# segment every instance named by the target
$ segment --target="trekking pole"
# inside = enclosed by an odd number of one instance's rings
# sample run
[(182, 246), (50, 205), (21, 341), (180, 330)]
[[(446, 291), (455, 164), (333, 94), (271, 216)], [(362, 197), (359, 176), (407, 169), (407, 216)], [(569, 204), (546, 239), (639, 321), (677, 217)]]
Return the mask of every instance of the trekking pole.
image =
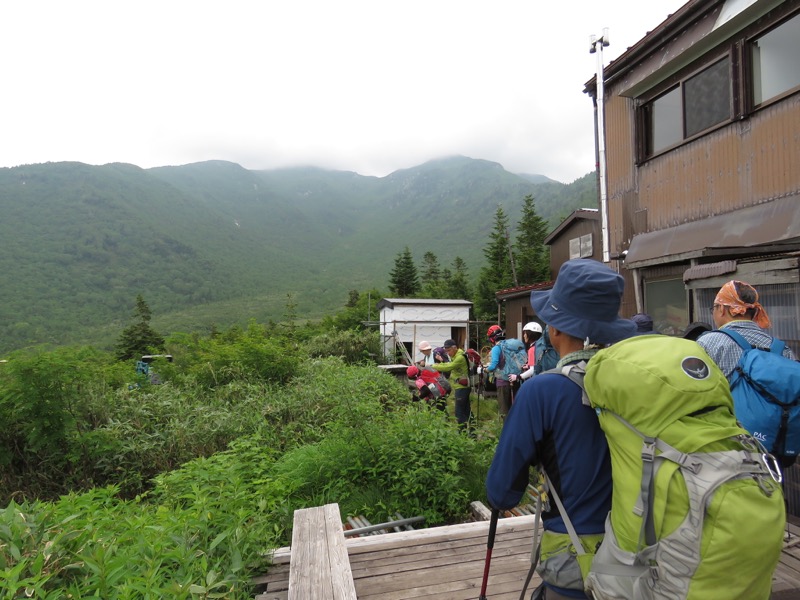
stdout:
[(497, 524), (499, 516), (499, 509), (493, 507), (491, 515), (490, 525), (487, 543), (487, 548), (482, 585), (479, 600), (487, 600), (486, 593), (492, 553)]

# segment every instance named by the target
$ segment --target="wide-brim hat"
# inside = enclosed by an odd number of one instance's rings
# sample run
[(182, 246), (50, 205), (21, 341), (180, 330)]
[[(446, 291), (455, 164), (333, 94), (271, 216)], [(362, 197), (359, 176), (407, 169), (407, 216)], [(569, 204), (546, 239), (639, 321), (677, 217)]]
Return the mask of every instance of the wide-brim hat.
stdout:
[(590, 259), (572, 259), (563, 264), (559, 271), (554, 287), (546, 291), (532, 291), (531, 296), (531, 304), (537, 315), (549, 325), (574, 337), (600, 344), (610, 344), (632, 336), (636, 331), (636, 324), (619, 316), (619, 312), (624, 285), (624, 278), (601, 263)]

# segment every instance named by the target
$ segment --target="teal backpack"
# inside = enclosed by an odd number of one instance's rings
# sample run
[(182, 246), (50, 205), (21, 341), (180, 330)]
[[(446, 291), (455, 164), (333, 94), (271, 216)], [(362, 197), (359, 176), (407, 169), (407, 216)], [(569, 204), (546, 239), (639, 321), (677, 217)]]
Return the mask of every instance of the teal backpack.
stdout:
[(785, 525), (785, 510), (778, 462), (735, 420), (728, 382), (711, 358), (695, 342), (667, 336), (641, 336), (627, 339), (597, 353), (587, 364), (584, 385), (589, 404), (595, 408), (609, 444), (613, 483), (612, 508), (606, 522), (606, 535), (596, 554), (584, 586), (595, 600), (637, 599), (704, 600), (715, 597), (730, 600), (769, 599), (773, 573), (780, 557)]
[(498, 368), (495, 372), (496, 376), (507, 381), (510, 374), (520, 374), (528, 360), (527, 351), (523, 342), (515, 338), (510, 338), (500, 342), (501, 352), (501, 359), (499, 363)]
[(545, 327), (543, 334), (534, 344), (535, 352), (535, 358), (534, 373), (538, 375), (543, 372), (556, 368), (558, 362), (560, 357), (558, 353), (550, 343), (548, 327)]

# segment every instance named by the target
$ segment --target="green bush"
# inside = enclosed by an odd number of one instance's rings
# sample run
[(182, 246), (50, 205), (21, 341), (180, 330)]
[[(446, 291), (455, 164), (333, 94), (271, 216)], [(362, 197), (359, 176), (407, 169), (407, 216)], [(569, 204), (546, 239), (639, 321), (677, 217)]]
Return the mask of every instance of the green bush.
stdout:
[(352, 330), (344, 331), (334, 331), (312, 337), (305, 345), (305, 351), (312, 357), (338, 357), (348, 364), (370, 363), (374, 364), (383, 362), (383, 348), (378, 331)]
[(83, 494), (66, 496), (56, 503), (10, 504), (0, 514), (0, 598), (79, 598), (96, 597), (108, 600), (136, 598), (251, 598), (250, 581), (252, 573), (265, 570), (264, 541), (269, 539), (269, 526), (251, 506), (252, 498), (239, 490), (237, 478), (233, 477), (227, 482), (224, 495), (197, 486), (181, 508), (147, 504), (139, 500), (125, 502), (116, 500), (116, 488), (100, 488)]
[(170, 339), (167, 347), (174, 358), (173, 364), (160, 367), (165, 378), (188, 377), (199, 385), (211, 388), (222, 386), (234, 381), (287, 383), (293, 375), (301, 359), (286, 338), (269, 337), (264, 326), (252, 321), (245, 331), (234, 327), (224, 335), (205, 338), (194, 336), (181, 336)]
[(47, 352), (39, 350), (12, 354), (0, 373), (0, 422), (4, 423), (0, 435), (0, 502), (18, 489), (21, 481), (33, 495), (51, 496), (66, 492), (70, 486), (92, 475), (84, 470), (93, 460), (86, 453), (92, 444), (81, 444), (81, 439), (110, 416), (104, 399), (124, 384), (122, 369), (106, 354), (85, 346), (85, 348), (64, 348)]
[[(59, 449), (40, 470), (54, 481), (36, 480), (36, 487), (13, 493), (37, 474), (28, 456), (13, 456), (0, 472), (0, 494), (5, 499), (31, 497), (35, 492), (54, 499), (54, 490), (94, 488), (82, 493), (69, 493), (54, 501), (11, 502), (0, 513), (0, 600), (27, 596), (39, 598), (252, 598), (251, 577), (265, 571), (267, 550), (290, 543), (293, 510), (338, 501), (344, 515), (363, 514), (375, 522), (393, 519), (398, 512), (406, 516), (425, 515), (428, 526), (460, 521), (465, 517), (469, 501), (483, 498), (483, 483), (499, 427), (497, 419), (485, 422), (471, 437), (459, 430), (452, 418), (411, 401), (405, 383), (374, 366), (347, 364), (345, 357), (293, 360), (286, 368), (294, 377), (259, 374), (259, 360), (285, 343), (249, 330), (229, 333), (212, 341), (183, 339), (177, 347), (175, 363), (158, 365), (167, 383), (127, 389), (131, 365), (116, 366), (87, 351), (90, 369), (74, 354), (37, 355), (20, 360), (0, 378), (0, 408), (11, 425), (0, 440), (27, 443), (41, 423), (52, 425), (36, 450), (40, 458)], [(205, 380), (194, 371), (205, 357), (215, 364), (238, 365), (227, 382)], [(61, 411), (62, 423), (49, 423), (47, 410)]]

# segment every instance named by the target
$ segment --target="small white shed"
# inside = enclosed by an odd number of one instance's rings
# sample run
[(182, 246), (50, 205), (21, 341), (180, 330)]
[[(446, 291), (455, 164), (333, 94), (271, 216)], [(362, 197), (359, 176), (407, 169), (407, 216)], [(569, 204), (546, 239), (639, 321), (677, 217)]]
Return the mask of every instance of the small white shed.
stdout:
[(384, 353), (390, 357), (395, 348), (394, 333), (397, 332), (398, 338), (406, 348), (413, 360), (420, 360), (420, 355), (416, 347), (423, 340), (430, 342), (433, 347), (441, 346), (446, 339), (454, 339), (461, 348), (466, 346), (468, 338), (469, 315), (472, 302), (458, 299), (404, 299), (384, 298), (378, 304), (380, 333), (384, 336)]

